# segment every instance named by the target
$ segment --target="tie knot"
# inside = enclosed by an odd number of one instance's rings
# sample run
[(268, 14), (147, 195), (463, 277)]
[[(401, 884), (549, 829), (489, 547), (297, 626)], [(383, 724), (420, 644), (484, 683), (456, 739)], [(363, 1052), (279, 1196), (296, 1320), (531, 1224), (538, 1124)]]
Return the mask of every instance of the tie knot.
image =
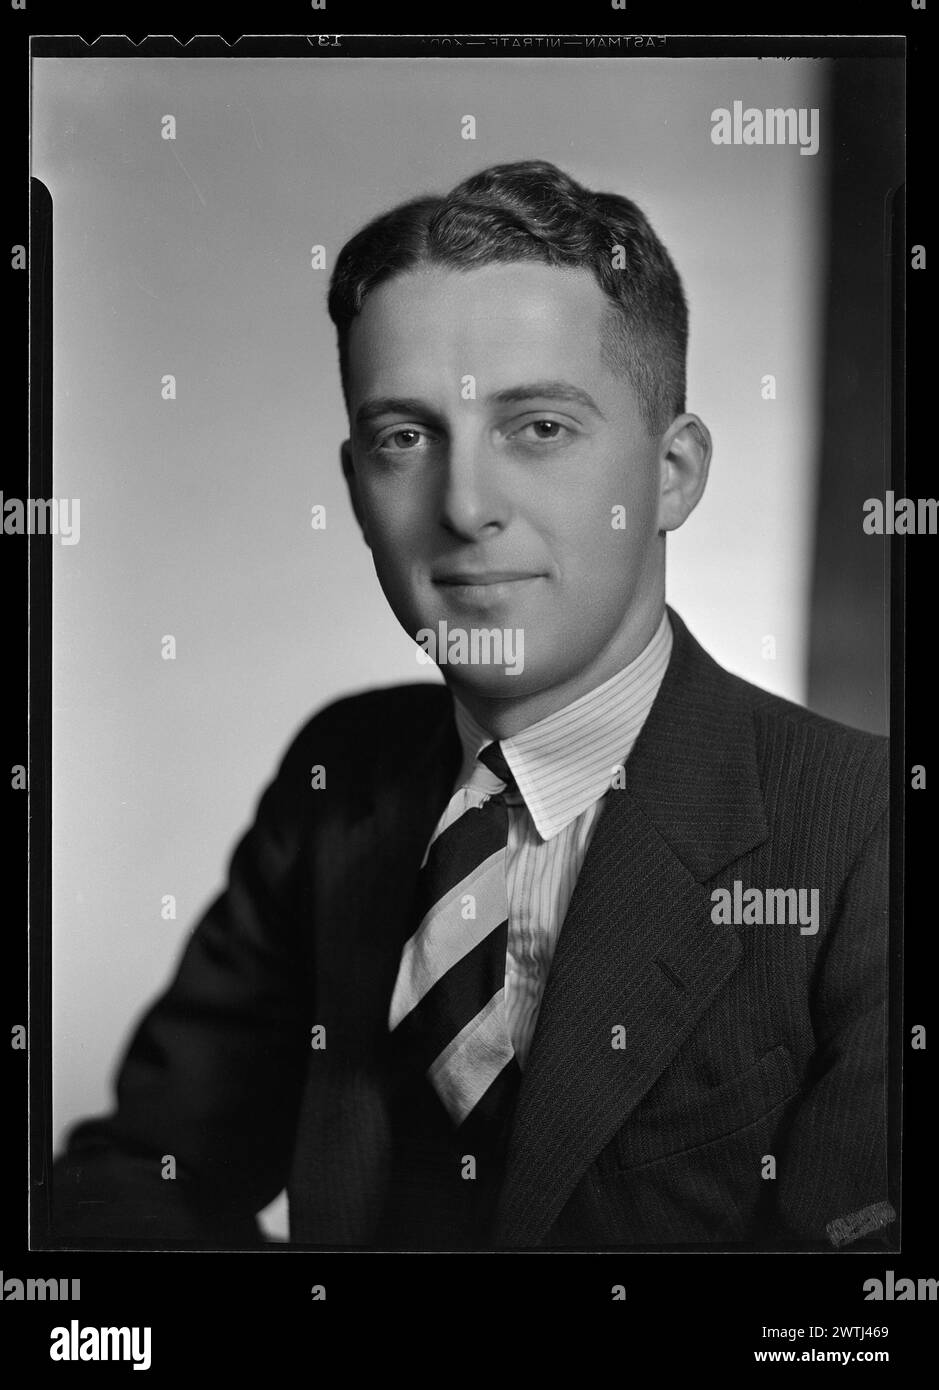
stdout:
[(502, 752), (499, 742), (493, 742), (486, 746), (478, 755), (478, 760), (506, 784), (506, 790), (514, 789), (516, 784), (514, 777)]

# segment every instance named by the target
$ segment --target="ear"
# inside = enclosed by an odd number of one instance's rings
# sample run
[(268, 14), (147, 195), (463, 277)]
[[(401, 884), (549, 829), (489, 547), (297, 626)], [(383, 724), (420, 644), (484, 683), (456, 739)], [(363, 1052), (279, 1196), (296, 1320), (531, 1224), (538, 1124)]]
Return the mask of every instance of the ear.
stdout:
[(659, 449), (661, 486), (659, 502), (658, 527), (660, 533), (678, 529), (698, 503), (706, 485), (712, 451), (711, 433), (697, 415), (685, 413), (676, 417), (661, 438)]
[(340, 447), (341, 466), (348, 490), (353, 511), (367, 546), (371, 548), (366, 524), (358, 490), (358, 482), (355, 471), (351, 448), (351, 442), (347, 438)]

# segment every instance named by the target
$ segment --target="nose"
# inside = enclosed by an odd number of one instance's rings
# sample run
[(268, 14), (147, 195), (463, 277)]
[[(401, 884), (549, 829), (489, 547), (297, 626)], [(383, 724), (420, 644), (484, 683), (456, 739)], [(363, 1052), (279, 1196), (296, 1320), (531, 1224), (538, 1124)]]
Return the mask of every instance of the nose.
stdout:
[(509, 504), (501, 485), (496, 458), (484, 439), (468, 433), (464, 436), (452, 435), (442, 466), (440, 501), (440, 522), (446, 530), (463, 540), (475, 539), (481, 534), (504, 528), (508, 520)]

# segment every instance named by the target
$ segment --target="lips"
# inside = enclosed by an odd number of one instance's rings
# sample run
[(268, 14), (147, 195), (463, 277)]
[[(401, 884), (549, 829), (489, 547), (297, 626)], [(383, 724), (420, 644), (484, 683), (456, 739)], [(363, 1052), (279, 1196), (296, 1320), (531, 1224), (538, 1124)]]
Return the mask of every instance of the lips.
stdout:
[(483, 587), (496, 584), (512, 582), (540, 577), (536, 573), (505, 570), (494, 570), (484, 572), (456, 571), (435, 576), (434, 582), (443, 585)]

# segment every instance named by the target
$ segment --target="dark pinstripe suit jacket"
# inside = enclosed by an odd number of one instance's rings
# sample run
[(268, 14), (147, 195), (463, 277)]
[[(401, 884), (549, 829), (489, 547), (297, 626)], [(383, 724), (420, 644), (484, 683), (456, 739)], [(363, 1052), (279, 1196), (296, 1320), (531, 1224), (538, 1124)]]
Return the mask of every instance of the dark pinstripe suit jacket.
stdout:
[[(256, 1239), (255, 1213), (288, 1185), (293, 1240), (318, 1244), (431, 1248), (481, 1243), (500, 1247), (815, 1243), (835, 1245), (882, 1237), (891, 1218), (885, 1152), (886, 742), (813, 715), (728, 674), (712, 661), (672, 612), (675, 642), (665, 681), (627, 764), (625, 789), (609, 791), (563, 924), (518, 1102), (507, 1159), (491, 1188), (496, 1214), (484, 1233), (473, 1225), (460, 1147), (424, 1079), (403, 1074), (389, 1049), (386, 1020), (402, 942), (412, 931), (411, 898), (417, 866), (452, 787), (462, 756), (446, 689), (426, 684), (375, 691), (337, 702), (308, 722), (290, 748), (232, 860), (227, 888), (197, 925), (172, 986), (142, 1020), (121, 1067), (115, 1114), (81, 1124), (54, 1172), (57, 1234), (229, 1242)], [(820, 927), (714, 924), (712, 893), (736, 882), (749, 887), (819, 889)], [(315, 765), (326, 768), (326, 789), (310, 789)], [(176, 1159), (176, 1180), (161, 1177), (166, 1154)]]

